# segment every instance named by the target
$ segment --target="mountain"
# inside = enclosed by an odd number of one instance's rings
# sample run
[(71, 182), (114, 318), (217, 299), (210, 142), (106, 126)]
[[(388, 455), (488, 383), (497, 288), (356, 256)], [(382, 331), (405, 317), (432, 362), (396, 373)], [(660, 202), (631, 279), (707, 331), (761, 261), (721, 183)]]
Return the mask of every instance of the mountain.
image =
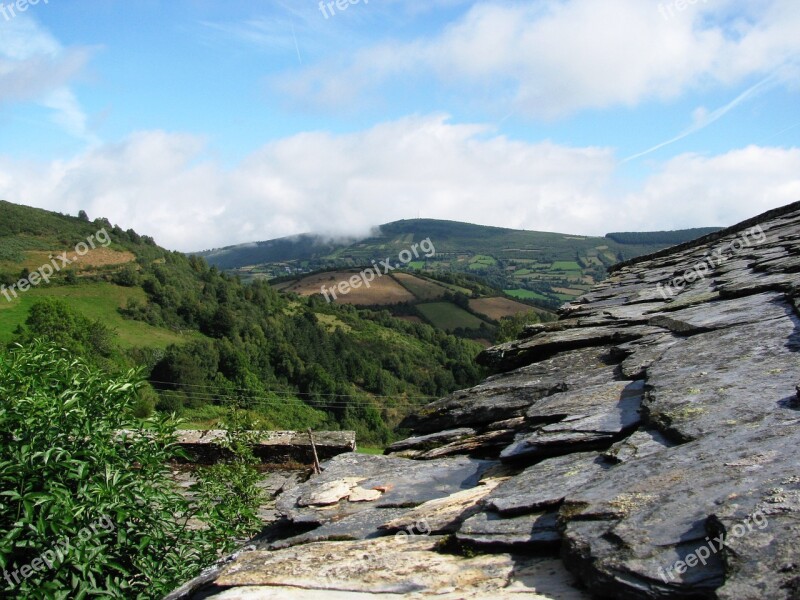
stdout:
[[(458, 273), (477, 275), (488, 285), (518, 299), (531, 301), (540, 307), (552, 310), (586, 291), (605, 276), (608, 267), (616, 263), (690, 240), (720, 228), (702, 228), (667, 232), (613, 233), (601, 238), (557, 233), (526, 231), (431, 219), (400, 220), (380, 226), (374, 234), (364, 239), (333, 240), (311, 234), (227, 247), (198, 253), (214, 265), (247, 279), (262, 278), (279, 281), (318, 271), (369, 266), (375, 261), (385, 260), (434, 275)], [(406, 263), (400, 261), (401, 253), (428, 239), (436, 253), (419, 253)]]
[(79, 218), (0, 201), (0, 343), (30, 343), (36, 338), (45, 337), (111, 372), (141, 367), (150, 380), (150, 390), (141, 398), (141, 415), (157, 410), (178, 413), (196, 427), (208, 430), (237, 410), (265, 429), (346, 429), (358, 431), (359, 444), (385, 445), (395, 437), (394, 428), (413, 408), (438, 395), (478, 381), (483, 372), (473, 361), (481, 346), (420, 323), (402, 322), (385, 312), (327, 303), (319, 298), (287, 297), (259, 280), (246, 284), (208, 265), (202, 258), (165, 250), (149, 238), (99, 219)]
[(167, 599), (219, 599), (252, 595), (292, 597), (300, 587), (305, 597), (385, 592), (423, 598), (607, 598), (635, 600), (703, 598), (797, 600), (800, 587), (800, 487), (795, 450), (800, 444), (800, 406), (797, 368), (800, 349), (800, 201), (688, 243), (616, 266), (608, 279), (563, 308), (560, 321), (531, 327), (519, 339), (485, 351), (478, 359), (495, 373), (483, 383), (436, 400), (405, 419), (412, 437), (389, 446), (385, 456), (340, 455), (323, 464), (323, 472), (283, 491), (275, 503), (280, 517), (242, 550)]

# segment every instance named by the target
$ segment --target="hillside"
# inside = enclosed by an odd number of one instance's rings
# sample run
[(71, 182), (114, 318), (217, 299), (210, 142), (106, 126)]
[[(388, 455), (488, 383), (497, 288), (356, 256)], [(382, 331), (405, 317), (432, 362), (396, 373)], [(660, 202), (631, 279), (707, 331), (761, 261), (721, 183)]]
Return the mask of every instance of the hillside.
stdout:
[(390, 446), (384, 456), (340, 455), (325, 463), (323, 472), (279, 494), (280, 519), (240, 551), (168, 598), (292, 597), (298, 587), (305, 598), (384, 591), (421, 598), (511, 598), (622, 599), (797, 600), (800, 587), (800, 481), (794, 449), (800, 442), (800, 405), (797, 369), (800, 346), (800, 205), (800, 201), (681, 246), (619, 265), (605, 281), (563, 308), (559, 322), (532, 327), (519, 339), (483, 352), (478, 359), (496, 373), (480, 384), (436, 400), (405, 420), (413, 436)]
[(429, 239), (435, 248), (435, 255), (417, 257), (408, 263), (409, 268), (436, 274), (463, 273), (477, 275), (490, 286), (518, 299), (529, 300), (546, 309), (553, 309), (583, 293), (605, 277), (608, 267), (620, 261), (636, 257), (701, 236), (719, 228), (706, 228), (666, 232), (634, 233), (614, 233), (602, 238), (555, 233), (516, 230), (432, 219), (413, 219), (384, 224), (370, 238), (355, 240), (332, 240), (310, 234), (207, 251), (199, 253), (212, 264), (248, 279), (257, 278), (271, 279), (339, 268), (362, 267), (387, 257), (397, 263), (397, 257), (414, 243)]
[(76, 218), (0, 201), (0, 343), (29, 343), (37, 337), (49, 338), (111, 372), (140, 367), (146, 373), (153, 388), (139, 411), (176, 411), (198, 428), (211, 428), (237, 408), (269, 429), (340, 428), (357, 430), (360, 443), (383, 445), (392, 440), (394, 427), (415, 407), (433, 397), (478, 380), (482, 371), (472, 361), (482, 347), (425, 325), (393, 319), (387, 312), (326, 303), (318, 298), (285, 297), (261, 281), (245, 284), (207, 264), (204, 260), (159, 248), (153, 240), (100, 219)]

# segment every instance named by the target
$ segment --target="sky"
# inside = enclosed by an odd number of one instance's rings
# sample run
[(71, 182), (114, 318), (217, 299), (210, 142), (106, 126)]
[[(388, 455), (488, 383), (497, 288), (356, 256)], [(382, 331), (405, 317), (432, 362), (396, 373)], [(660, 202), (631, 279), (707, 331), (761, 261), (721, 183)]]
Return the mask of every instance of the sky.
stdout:
[(524, 229), (582, 234), (730, 225), (763, 211), (800, 199), (800, 4), (797, 0), (546, 0), (512, 1), (428, 0), (125, 0), (0, 0), (0, 199), (74, 215), (80, 210), (152, 237), (168, 249), (194, 251), (309, 232), (331, 235), (366, 235), (375, 225), (405, 218), (437, 218)]

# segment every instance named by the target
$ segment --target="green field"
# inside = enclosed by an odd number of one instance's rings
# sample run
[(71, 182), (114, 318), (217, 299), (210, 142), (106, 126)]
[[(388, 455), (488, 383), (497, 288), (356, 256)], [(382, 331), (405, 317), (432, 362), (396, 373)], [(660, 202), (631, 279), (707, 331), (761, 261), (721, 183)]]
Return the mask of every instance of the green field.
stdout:
[(551, 265), (551, 270), (575, 271), (579, 271), (582, 269), (577, 262), (573, 261), (556, 261)]
[(547, 297), (540, 293), (524, 289), (510, 289), (503, 291), (510, 296), (521, 299), (538, 300), (548, 300)]
[(120, 344), (123, 348), (138, 347), (166, 348), (169, 344), (186, 342), (190, 337), (154, 327), (142, 322), (124, 319), (117, 309), (126, 306), (129, 298), (134, 298), (144, 303), (147, 297), (141, 288), (128, 288), (106, 283), (92, 283), (72, 286), (37, 287), (19, 295), (19, 298), (9, 303), (4, 297), (0, 295), (0, 343), (7, 343), (12, 339), (14, 330), (25, 322), (30, 308), (36, 301), (45, 297), (51, 297), (63, 299), (74, 309), (90, 319), (99, 320), (113, 329)]
[(457, 328), (474, 329), (479, 328), (483, 321), (470, 313), (453, 304), (445, 302), (438, 302), (418, 305), (417, 308), (422, 315), (436, 327), (447, 331), (451, 331)]

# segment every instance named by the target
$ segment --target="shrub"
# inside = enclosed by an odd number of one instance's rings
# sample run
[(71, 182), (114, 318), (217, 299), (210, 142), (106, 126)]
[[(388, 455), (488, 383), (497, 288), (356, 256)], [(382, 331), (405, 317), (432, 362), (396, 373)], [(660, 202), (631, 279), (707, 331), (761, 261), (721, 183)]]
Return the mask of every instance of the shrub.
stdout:
[[(165, 416), (141, 422), (132, 415), (142, 378), (133, 371), (111, 378), (86, 362), (42, 341), (35, 341), (28, 347), (18, 346), (0, 357), (0, 491), (0, 566), (5, 571), (0, 579), (0, 593), (19, 598), (159, 598), (195, 575), (222, 552), (230, 551), (238, 540), (257, 530), (252, 518), (253, 506), (243, 506), (241, 499), (258, 503), (258, 496), (249, 487), (255, 483), (245, 461), (236, 466), (235, 477), (226, 479), (223, 466), (216, 475), (221, 484), (202, 482), (197, 500), (190, 504), (169, 478), (169, 462), (176, 454), (174, 435), (176, 422)], [(230, 502), (242, 515), (238, 520), (216, 506)], [(200, 530), (186, 528), (189, 519), (197, 519), (208, 526)], [(234, 500), (225, 495), (231, 490), (242, 495)]]

